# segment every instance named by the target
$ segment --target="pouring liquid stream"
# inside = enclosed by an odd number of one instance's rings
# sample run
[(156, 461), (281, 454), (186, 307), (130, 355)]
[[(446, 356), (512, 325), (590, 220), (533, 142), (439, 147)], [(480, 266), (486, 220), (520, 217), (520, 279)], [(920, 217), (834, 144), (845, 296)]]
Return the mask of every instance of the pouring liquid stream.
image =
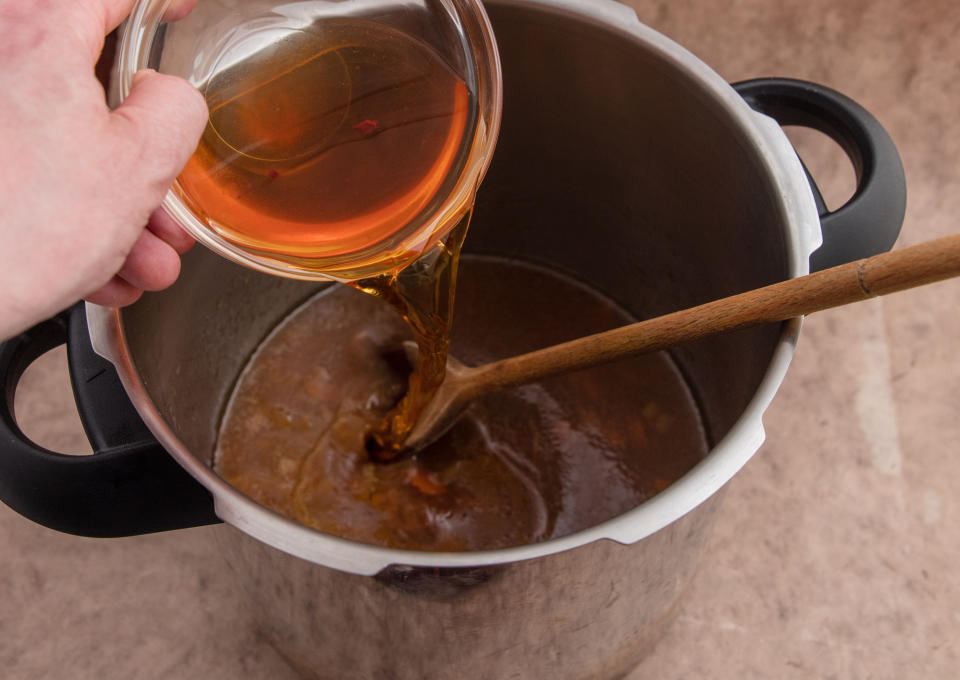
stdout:
[(409, 380), (407, 392), (399, 403), (370, 434), (367, 449), (373, 459), (383, 462), (394, 459), (404, 451), (406, 439), (444, 380), (446, 373), (460, 254), (469, 224), (470, 215), (466, 215), (452, 231), (426, 255), (395, 275), (363, 280), (354, 284), (358, 289), (383, 299), (399, 312), (412, 330), (418, 349), (418, 360)]

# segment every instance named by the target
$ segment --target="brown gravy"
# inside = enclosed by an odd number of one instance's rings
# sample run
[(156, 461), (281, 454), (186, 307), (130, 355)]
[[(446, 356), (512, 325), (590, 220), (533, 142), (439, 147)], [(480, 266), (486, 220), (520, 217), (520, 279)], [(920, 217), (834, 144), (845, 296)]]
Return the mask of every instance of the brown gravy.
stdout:
[[(541, 541), (577, 532), (623, 513), (670, 485), (706, 455), (707, 444), (697, 408), (685, 381), (667, 354), (638, 357), (509, 390), (477, 401), (440, 441), (415, 456), (388, 463), (372, 463), (364, 447), (366, 435), (402, 396), (408, 370), (398, 346), (411, 335), (405, 322), (384, 302), (344, 286), (332, 286), (319, 293), (282, 322), (255, 353), (239, 380), (222, 421), (216, 451), (215, 468), (225, 480), (261, 504), (323, 532), (371, 544), (414, 550), (455, 551), (494, 549)], [(548, 269), (498, 258), (465, 256), (461, 262), (451, 346), (453, 354), (467, 364), (484, 363), (634, 321), (604, 296)]]

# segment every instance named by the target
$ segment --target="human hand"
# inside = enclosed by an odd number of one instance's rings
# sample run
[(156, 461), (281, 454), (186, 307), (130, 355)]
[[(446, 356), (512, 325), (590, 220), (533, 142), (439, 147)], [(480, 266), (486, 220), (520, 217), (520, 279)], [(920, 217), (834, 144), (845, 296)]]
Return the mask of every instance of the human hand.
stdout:
[[(137, 73), (130, 96), (113, 112), (107, 107), (104, 92), (93, 71), (105, 37), (128, 14), (135, 0), (0, 0), (0, 160), (0, 338), (8, 337), (53, 314), (83, 297), (99, 304), (121, 306), (134, 302), (144, 290), (159, 290), (173, 283), (179, 272), (179, 257), (193, 242), (159, 207), (163, 196), (195, 148), (206, 122), (207, 110), (203, 97), (185, 80), (148, 71)], [(187, 13), (196, 0), (178, 0), (165, 17), (171, 20)]]

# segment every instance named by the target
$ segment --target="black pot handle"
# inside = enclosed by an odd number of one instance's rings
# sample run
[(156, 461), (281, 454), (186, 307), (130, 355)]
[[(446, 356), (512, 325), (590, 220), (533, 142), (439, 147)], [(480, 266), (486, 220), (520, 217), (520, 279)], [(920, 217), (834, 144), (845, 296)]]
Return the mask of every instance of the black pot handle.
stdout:
[(906, 183), (902, 162), (891, 138), (874, 116), (850, 98), (822, 85), (799, 80), (776, 78), (763, 78), (736, 83), (732, 85), (752, 108), (773, 118), (783, 125), (797, 125), (816, 129), (828, 135), (842, 147), (853, 163), (857, 179), (857, 190), (845, 205), (833, 212), (827, 210), (815, 182), (807, 175), (820, 212), (824, 243), (811, 257), (810, 271), (820, 270), (890, 250), (899, 235), (906, 209)]
[[(0, 345), (0, 499), (17, 512), (42, 525), (68, 533), (93, 537), (120, 537), (218, 523), (210, 493), (196, 481), (153, 438), (127, 398), (113, 366), (91, 350), (84, 309), (81, 303)], [(74, 456), (59, 454), (37, 446), (26, 437), (15, 422), (14, 403), (15, 389), (25, 369), (43, 353), (66, 342), (73, 386), (83, 426), (94, 450), (94, 455)]]

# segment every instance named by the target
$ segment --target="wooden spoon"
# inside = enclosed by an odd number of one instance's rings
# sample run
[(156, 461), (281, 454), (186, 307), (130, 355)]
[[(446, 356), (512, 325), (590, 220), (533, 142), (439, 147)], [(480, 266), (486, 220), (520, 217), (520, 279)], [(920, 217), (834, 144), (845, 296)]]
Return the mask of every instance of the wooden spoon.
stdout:
[[(640, 354), (655, 351), (714, 334), (787, 319), (931, 283), (960, 275), (960, 233), (903, 249), (878, 255), (665, 315), (477, 367), (467, 367), (450, 356), (444, 381), (422, 414), (405, 442), (406, 451), (416, 451), (433, 442), (447, 430), (472, 400), (502, 389)], [(411, 361), (415, 361), (416, 345), (408, 342), (405, 348)]]

